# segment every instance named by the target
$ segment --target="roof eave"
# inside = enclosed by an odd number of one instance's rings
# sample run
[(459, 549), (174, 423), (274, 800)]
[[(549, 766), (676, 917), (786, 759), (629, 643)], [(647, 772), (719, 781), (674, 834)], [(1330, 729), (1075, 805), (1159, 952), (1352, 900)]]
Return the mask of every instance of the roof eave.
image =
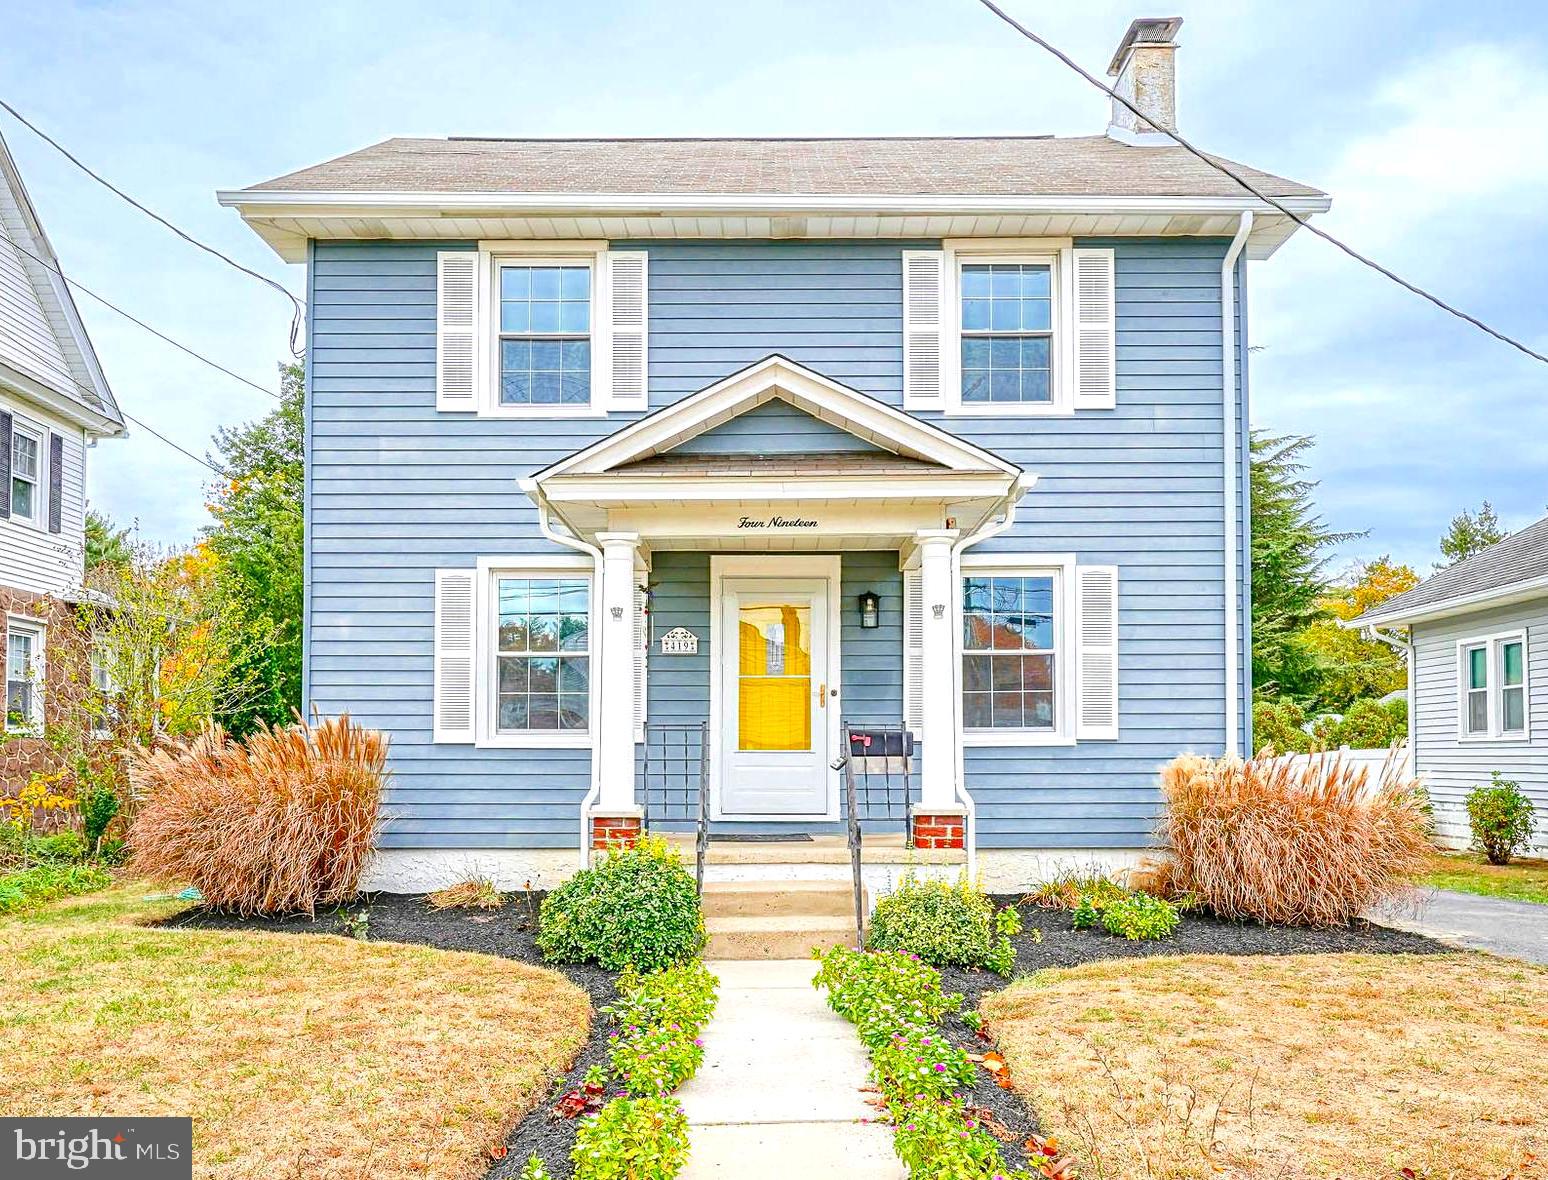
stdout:
[(1354, 629), (1376, 626), (1405, 625), (1427, 622), (1523, 602), (1548, 595), (1548, 575), (1540, 577), (1405, 608), (1399, 607), (1394, 610), (1376, 610), (1343, 622), (1343, 626)]

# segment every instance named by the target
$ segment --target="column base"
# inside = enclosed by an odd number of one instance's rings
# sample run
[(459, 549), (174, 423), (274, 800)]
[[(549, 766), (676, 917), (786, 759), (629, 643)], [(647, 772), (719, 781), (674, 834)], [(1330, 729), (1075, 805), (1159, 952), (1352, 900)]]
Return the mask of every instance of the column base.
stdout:
[(590, 845), (593, 850), (603, 850), (634, 847), (642, 834), (642, 813), (639, 808), (628, 809), (618, 809), (610, 812), (592, 811), (590, 818)]
[(911, 835), (914, 848), (920, 849), (964, 849), (966, 845), (966, 810), (959, 807), (922, 807), (913, 813)]

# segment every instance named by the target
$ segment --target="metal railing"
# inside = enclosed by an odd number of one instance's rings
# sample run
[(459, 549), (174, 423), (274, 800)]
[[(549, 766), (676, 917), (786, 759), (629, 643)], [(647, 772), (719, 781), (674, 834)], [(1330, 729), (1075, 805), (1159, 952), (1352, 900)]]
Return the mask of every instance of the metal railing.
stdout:
[(912, 766), (915, 743), (910, 729), (899, 723), (873, 725), (847, 721), (842, 725), (842, 751), (833, 766), (844, 771), (845, 789), (845, 815), (852, 871), (858, 949), (864, 949), (865, 908), (862, 869), (862, 818), (868, 821), (902, 819), (906, 846), (912, 847)]
[(647, 722), (640, 766), (640, 797), (643, 811), (642, 826), (648, 832), (654, 823), (693, 823), (695, 835), (695, 875), (697, 891), (702, 895), (710, 809), (708, 785), (709, 749), (709, 724), (707, 720), (681, 723)]

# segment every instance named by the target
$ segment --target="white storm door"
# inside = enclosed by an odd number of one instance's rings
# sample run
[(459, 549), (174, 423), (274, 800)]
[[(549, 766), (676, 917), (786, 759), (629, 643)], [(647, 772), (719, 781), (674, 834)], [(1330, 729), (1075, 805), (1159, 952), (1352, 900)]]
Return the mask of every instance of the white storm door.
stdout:
[(728, 818), (820, 816), (829, 811), (830, 756), (829, 690), (836, 687), (831, 678), (828, 587), (827, 579), (727, 579), (722, 583), (721, 634), (718, 638), (721, 714), (719, 813)]

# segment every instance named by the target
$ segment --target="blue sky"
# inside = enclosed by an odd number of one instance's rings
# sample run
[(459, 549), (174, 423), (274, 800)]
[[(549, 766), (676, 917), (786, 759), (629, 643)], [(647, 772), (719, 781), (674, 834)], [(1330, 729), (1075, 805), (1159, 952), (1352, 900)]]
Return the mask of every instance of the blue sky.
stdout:
[[(968, 0), (728, 5), (720, 2), (413, 4), (390, 0), (333, 4), (83, 3), (0, 0), (2, 93), (91, 164), (184, 227), (300, 291), (301, 269), (283, 265), (212, 196), (395, 135), (1090, 134), (1105, 127), (1106, 99)], [(1179, 58), (1180, 128), (1208, 149), (1328, 189), (1336, 204), (1324, 225), (1421, 283), (1546, 350), (1544, 261), (1548, 259), (1548, 10), (1524, 3), (1296, 3), (1219, 0), (1164, 5), (1186, 19)], [(1371, 532), (1343, 549), (1340, 560), (1389, 552), (1426, 570), (1448, 517), (1489, 497), (1512, 528), (1541, 516), (1548, 503), (1548, 369), (1482, 336), (1302, 235), (1252, 274), (1253, 421), (1275, 431), (1315, 434), (1321, 509), (1333, 528)], [(273, 387), (286, 347), (288, 304), (277, 294), (190, 248), (89, 182), (2, 113), (0, 122), (68, 273), (226, 365)], [(264, 412), (263, 396), (190, 360), (84, 299), (81, 305), (114, 388), (128, 410), (198, 452), (217, 428)], [(161, 543), (188, 539), (203, 520), (203, 470), (142, 432), (94, 454), (92, 502)], [(1130, 17), (1163, 13), (1122, 3), (1042, 4), (1011, 0), (1010, 9), (1100, 74)]]

